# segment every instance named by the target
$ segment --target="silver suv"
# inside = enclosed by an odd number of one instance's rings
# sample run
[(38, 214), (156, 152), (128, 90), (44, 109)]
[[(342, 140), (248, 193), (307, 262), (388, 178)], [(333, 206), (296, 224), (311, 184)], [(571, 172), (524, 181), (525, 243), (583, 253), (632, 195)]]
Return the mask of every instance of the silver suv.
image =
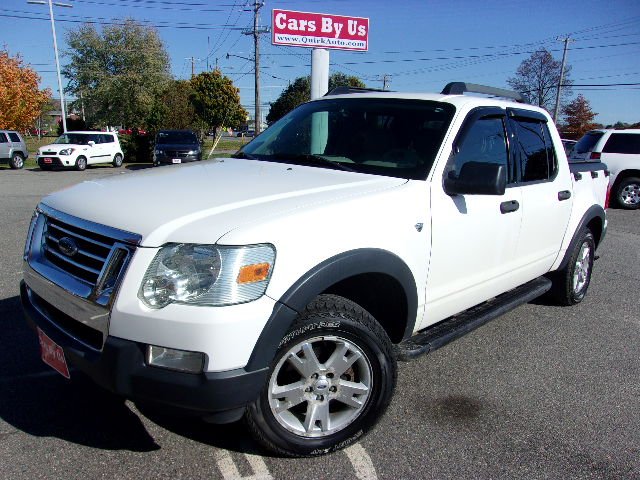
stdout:
[(25, 159), (29, 157), (26, 144), (23, 138), (18, 132), (9, 130), (0, 130), (0, 162), (8, 161), (9, 165), (12, 169), (18, 169), (23, 168)]

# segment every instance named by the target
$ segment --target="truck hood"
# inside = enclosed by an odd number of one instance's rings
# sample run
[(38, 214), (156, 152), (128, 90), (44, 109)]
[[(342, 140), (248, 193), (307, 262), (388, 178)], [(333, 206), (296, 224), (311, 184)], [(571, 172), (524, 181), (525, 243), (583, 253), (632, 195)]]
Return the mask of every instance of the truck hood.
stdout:
[[(86, 181), (45, 197), (42, 202), (48, 206), (74, 216), (142, 235), (142, 246), (157, 247), (169, 242), (214, 243), (226, 233), (244, 224), (255, 224), (285, 212), (387, 189), (404, 184), (408, 180), (313, 167), (240, 159), (226, 158), (176, 166), (166, 167)], [(203, 221), (207, 221), (206, 239), (189, 231), (189, 225), (197, 222), (201, 226)]]

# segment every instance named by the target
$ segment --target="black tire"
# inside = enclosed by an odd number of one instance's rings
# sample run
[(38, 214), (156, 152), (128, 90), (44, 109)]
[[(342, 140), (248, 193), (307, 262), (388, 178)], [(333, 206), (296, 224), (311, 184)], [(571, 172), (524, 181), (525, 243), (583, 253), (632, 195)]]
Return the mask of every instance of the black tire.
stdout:
[(12, 156), (9, 161), (9, 165), (11, 169), (20, 169), (24, 167), (24, 158), (22, 154), (18, 152), (15, 152)]
[(559, 305), (568, 306), (574, 305), (580, 303), (584, 298), (590, 283), (595, 255), (595, 241), (592, 232), (588, 229), (583, 229), (580, 233), (570, 256), (568, 263), (563, 269), (553, 273), (551, 279), (553, 283), (550, 293), (552, 297)]
[[(255, 439), (269, 450), (284, 456), (316, 456), (344, 448), (356, 441), (375, 425), (391, 402), (397, 379), (397, 366), (390, 340), (382, 327), (368, 312), (353, 302), (335, 295), (321, 295), (309, 304), (281, 342), (271, 366), (269, 377), (258, 398), (246, 408), (245, 420)], [(307, 354), (297, 355), (310, 347), (313, 351), (313, 361), (307, 358)], [(270, 392), (279, 389), (283, 392), (283, 398), (271, 397)], [(294, 385), (302, 380), (304, 384), (288, 391), (285, 386)], [(297, 404), (290, 403), (287, 398), (299, 399)], [(321, 367), (309, 376), (315, 365)], [(282, 408), (276, 415), (273, 410)], [(295, 362), (288, 361), (295, 356)], [(326, 417), (321, 417), (324, 410)], [(340, 348), (342, 356), (337, 353)]]
[(634, 210), (640, 208), (640, 178), (636, 177), (627, 177), (619, 182), (615, 188), (614, 197), (617, 205), (624, 209)]
[(123, 157), (119, 153), (115, 155), (112, 163), (113, 167), (118, 168), (122, 166), (123, 161)]
[(81, 156), (77, 158), (75, 168), (79, 171), (84, 171), (87, 167), (87, 161), (85, 157)]

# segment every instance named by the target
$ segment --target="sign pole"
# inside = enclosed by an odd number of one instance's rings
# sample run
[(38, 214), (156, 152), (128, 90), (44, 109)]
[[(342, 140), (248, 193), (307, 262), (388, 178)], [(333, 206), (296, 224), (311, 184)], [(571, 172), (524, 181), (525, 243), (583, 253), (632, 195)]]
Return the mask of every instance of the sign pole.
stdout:
[(315, 48), (312, 50), (311, 73), (311, 100), (319, 98), (328, 92), (329, 73), (329, 52), (327, 49)]

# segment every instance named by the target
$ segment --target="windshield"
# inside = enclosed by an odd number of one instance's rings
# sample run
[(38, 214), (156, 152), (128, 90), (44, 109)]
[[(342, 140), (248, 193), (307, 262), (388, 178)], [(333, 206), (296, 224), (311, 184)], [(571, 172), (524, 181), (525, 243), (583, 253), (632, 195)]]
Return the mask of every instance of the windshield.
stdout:
[(289, 113), (244, 147), (237, 156), (261, 160), (308, 165), (411, 179), (425, 179), (439, 149), (455, 110), (453, 105), (430, 101), (370, 98), (336, 98), (307, 103)]
[(95, 143), (99, 143), (99, 134), (68, 133), (62, 135), (56, 139), (55, 144), (68, 144), (87, 145), (89, 141), (93, 141)]
[(198, 142), (196, 135), (192, 132), (188, 131), (176, 131), (172, 132), (159, 132), (157, 136), (156, 143), (159, 144), (197, 144)]
[(605, 133), (597, 131), (587, 133), (578, 141), (573, 150), (576, 154), (582, 154), (590, 152), (601, 137)]

